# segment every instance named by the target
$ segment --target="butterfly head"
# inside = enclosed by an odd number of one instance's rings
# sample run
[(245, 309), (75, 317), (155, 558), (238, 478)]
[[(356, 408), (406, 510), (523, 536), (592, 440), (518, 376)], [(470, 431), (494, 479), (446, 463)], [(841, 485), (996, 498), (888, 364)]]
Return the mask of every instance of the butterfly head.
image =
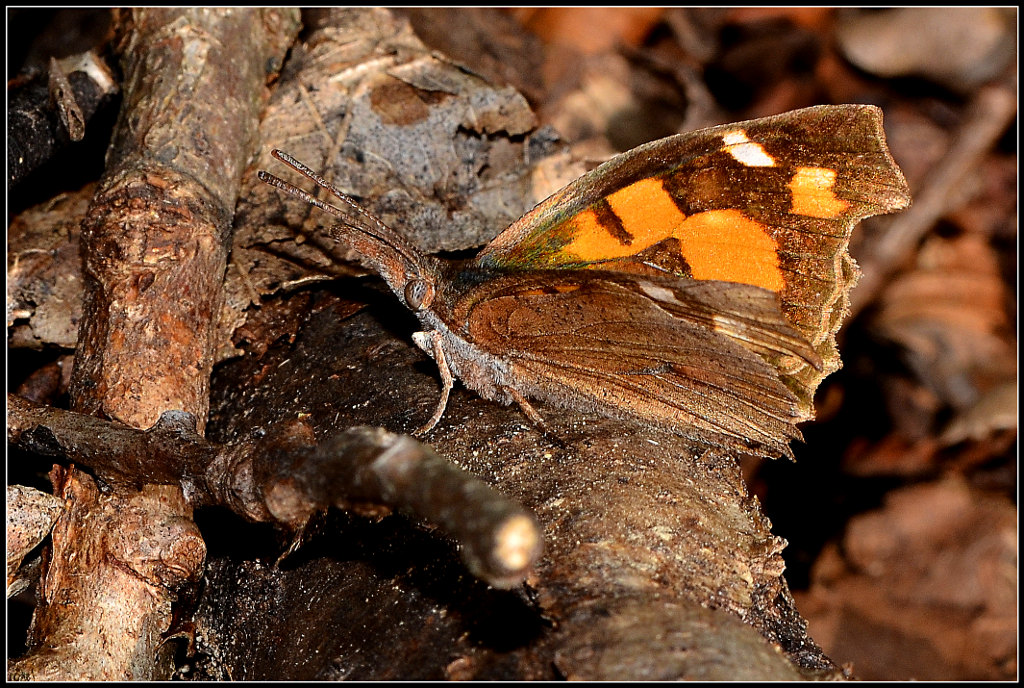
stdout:
[(364, 262), (384, 279), (393, 291), (402, 298), (411, 310), (418, 312), (428, 309), (433, 301), (438, 270), (436, 260), (423, 254), (400, 234), (364, 209), (353, 199), (305, 165), (283, 152), (275, 149), (272, 155), (327, 190), (347, 207), (343, 209), (326, 202), (264, 171), (257, 173), (260, 180), (308, 202), (338, 218), (341, 222), (330, 229), (330, 233), (360, 255)]

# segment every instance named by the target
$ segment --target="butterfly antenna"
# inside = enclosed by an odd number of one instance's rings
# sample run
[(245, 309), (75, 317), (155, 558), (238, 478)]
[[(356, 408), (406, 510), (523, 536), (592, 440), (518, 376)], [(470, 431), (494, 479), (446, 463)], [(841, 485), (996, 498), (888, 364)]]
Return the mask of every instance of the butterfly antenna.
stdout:
[[(360, 229), (392, 247), (413, 265), (419, 266), (421, 262), (419, 254), (408, 245), (403, 237), (361, 206), (352, 198), (304, 164), (279, 149), (272, 149), (271, 155), (316, 183), (348, 206), (350, 211), (358, 215), (364, 222), (360, 223)], [(260, 170), (257, 176), (263, 182), (280, 189), (309, 203), (347, 222), (349, 217), (344, 210), (315, 197), (309, 193), (267, 172)]]

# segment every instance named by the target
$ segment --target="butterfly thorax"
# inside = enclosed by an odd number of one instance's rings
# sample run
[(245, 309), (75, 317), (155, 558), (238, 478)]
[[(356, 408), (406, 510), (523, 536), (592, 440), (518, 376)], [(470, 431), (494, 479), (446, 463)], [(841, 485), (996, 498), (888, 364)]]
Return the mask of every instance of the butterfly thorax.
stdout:
[(413, 339), (419, 348), (436, 360), (438, 356), (437, 347), (444, 359), (444, 363), (456, 378), (462, 380), (465, 385), (487, 399), (509, 404), (512, 400), (507, 391), (511, 383), (507, 362), (482, 348), (463, 333), (453, 330), (450, 324), (435, 311), (427, 309), (416, 313), (424, 330), (413, 334)]

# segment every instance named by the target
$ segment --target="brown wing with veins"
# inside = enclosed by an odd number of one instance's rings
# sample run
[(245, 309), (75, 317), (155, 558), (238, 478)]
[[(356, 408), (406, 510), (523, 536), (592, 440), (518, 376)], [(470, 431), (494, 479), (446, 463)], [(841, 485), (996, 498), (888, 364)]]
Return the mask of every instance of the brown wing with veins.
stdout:
[(518, 393), (562, 407), (587, 410), (662, 428), (712, 444), (756, 448), (770, 454), (791, 456), (789, 441), (798, 437), (796, 398), (780, 380), (777, 371), (758, 355), (795, 357), (820, 366), (814, 350), (783, 320), (776, 296), (767, 290), (741, 284), (668, 278), (633, 278), (616, 273), (544, 271), (491, 280), (486, 296), (464, 307), (465, 338), (511, 364)]

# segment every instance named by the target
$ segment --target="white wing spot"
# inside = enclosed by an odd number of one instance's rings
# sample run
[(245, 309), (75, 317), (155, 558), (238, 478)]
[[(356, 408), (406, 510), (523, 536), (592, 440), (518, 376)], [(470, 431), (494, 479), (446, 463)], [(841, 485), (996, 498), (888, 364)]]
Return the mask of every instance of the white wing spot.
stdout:
[(744, 130), (735, 130), (724, 134), (723, 139), (726, 149), (733, 158), (742, 164), (749, 167), (771, 167), (775, 165), (775, 160), (766, 152), (761, 144), (749, 141)]

